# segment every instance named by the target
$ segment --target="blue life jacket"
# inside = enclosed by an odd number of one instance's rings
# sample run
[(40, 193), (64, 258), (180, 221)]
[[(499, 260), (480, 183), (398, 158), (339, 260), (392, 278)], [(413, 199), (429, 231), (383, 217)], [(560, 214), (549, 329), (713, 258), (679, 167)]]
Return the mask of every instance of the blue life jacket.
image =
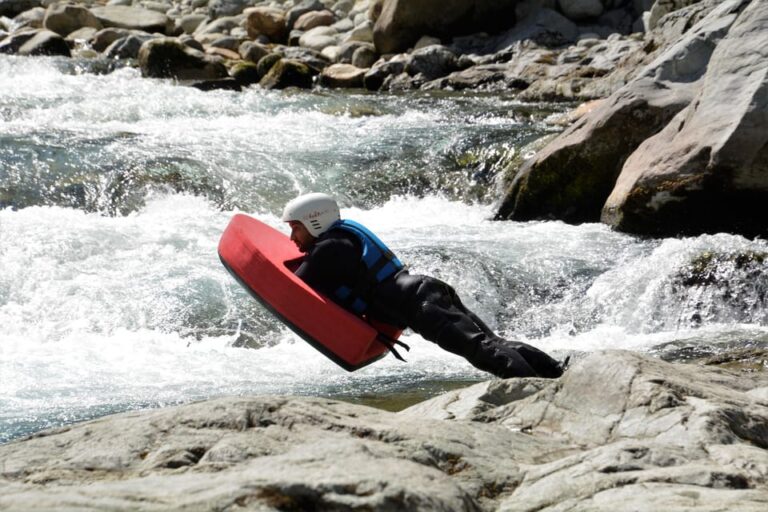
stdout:
[(362, 314), (367, 310), (371, 292), (375, 286), (395, 274), (404, 267), (400, 261), (377, 236), (359, 223), (349, 220), (338, 220), (328, 230), (339, 229), (352, 233), (360, 240), (362, 249), (361, 261), (364, 267), (354, 288), (346, 286), (340, 286), (335, 292), (336, 297), (353, 311), (358, 314)]

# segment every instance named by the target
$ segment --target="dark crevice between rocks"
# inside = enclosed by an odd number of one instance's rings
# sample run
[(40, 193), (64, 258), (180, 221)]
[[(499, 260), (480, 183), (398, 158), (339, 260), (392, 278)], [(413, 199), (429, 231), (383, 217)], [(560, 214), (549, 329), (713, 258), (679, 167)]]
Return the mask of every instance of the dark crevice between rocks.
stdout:
[(158, 465), (158, 467), (162, 467), (170, 469), (176, 469), (196, 465), (201, 460), (208, 450), (206, 447), (199, 446), (197, 447), (190, 447), (176, 454), (164, 462)]
[(627, 412), (627, 402), (626, 396), (631, 396), (633, 393), (633, 386), (639, 375), (641, 371), (637, 370), (633, 372), (633, 373), (628, 384), (627, 389), (628, 390), (622, 402), (622, 410), (619, 419), (617, 420), (609, 427), (608, 432), (606, 439), (610, 439), (613, 438), (615, 430), (622, 422)]

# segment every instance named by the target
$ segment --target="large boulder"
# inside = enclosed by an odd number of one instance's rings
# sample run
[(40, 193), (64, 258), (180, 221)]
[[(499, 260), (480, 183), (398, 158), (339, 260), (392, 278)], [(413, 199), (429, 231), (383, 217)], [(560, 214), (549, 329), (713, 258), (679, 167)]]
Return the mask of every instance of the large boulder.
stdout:
[(103, 28), (101, 23), (91, 11), (84, 7), (76, 5), (58, 4), (53, 4), (47, 9), (43, 23), (45, 28), (62, 36), (66, 36), (74, 31), (84, 27), (91, 27), (97, 29)]
[(179, 80), (212, 80), (227, 77), (228, 73), (224, 65), (216, 59), (186, 45), (174, 38), (157, 38), (144, 43), (139, 50), (139, 65), (143, 76), (155, 78), (173, 78)]
[(374, 26), (373, 41), (379, 54), (396, 53), (408, 49), (422, 36), (426, 34), (439, 37), (449, 38), (456, 35), (485, 31), (491, 33), (500, 31), (515, 24), (515, 7), (519, 0), (423, 0), (416, 2), (412, 0), (384, 0), (381, 12)]
[(645, 141), (628, 159), (602, 213), (603, 221), (623, 231), (657, 235), (726, 231), (765, 236), (768, 232), (768, 95), (768, 67), (766, 63), (768, 43), (768, 2), (754, 0), (739, 16), (724, 39), (719, 43), (713, 54), (700, 90), (688, 107), (677, 115), (659, 134)]
[(554, 218), (570, 222), (597, 222), (626, 160), (643, 141), (660, 131), (679, 112), (689, 104), (698, 90), (698, 81), (703, 77), (715, 46), (727, 33), (737, 15), (751, 0), (726, 0), (684, 34), (680, 40), (665, 51), (641, 71), (636, 78), (613, 94), (603, 103), (568, 129), (533, 158), (527, 161), (514, 177), (511, 186), (498, 211), (497, 218), (523, 220)]
[(157, 33), (171, 35), (174, 29), (174, 25), (166, 15), (155, 11), (138, 7), (123, 6), (117, 5), (112, 5), (108, 6), (95, 7), (90, 10), (96, 18), (101, 22), (104, 27), (109, 27), (129, 29), (150, 33)]

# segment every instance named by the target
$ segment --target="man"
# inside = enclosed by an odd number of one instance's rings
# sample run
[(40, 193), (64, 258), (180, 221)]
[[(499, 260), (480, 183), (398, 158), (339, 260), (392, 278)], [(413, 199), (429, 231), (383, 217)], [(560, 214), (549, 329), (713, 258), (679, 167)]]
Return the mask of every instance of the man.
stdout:
[(314, 193), (301, 196), (289, 202), (285, 207), (282, 218), (291, 227), (291, 239), (306, 256), (296, 271), (297, 275), (313, 288), (356, 314), (403, 328), (407, 327), (446, 350), (463, 357), (474, 366), (502, 378), (517, 377), (535, 377), (556, 378), (563, 374), (563, 365), (543, 352), (525, 343), (509, 341), (498, 336), (480, 319), (463, 305), (453, 288), (440, 280), (427, 276), (410, 274), (395, 255), (372, 233), (359, 224), (349, 220), (341, 220), (338, 205), (332, 197), (325, 194)]

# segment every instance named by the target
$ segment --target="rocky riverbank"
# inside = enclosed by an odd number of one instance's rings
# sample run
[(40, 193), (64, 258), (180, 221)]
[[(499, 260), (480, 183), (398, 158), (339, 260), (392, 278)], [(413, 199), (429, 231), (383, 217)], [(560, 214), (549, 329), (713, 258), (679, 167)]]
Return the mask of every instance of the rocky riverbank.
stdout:
[(648, 29), (666, 26), (658, 20), (680, 2), (641, 0), (507, 0), (500, 2), (470, 0), (405, 2), (392, 0), (161, 0), (111, 0), (104, 5), (97, 0), (66, 2), (55, 0), (0, 0), (0, 52), (23, 55), (60, 55), (138, 65), (146, 76), (196, 81), (201, 88), (238, 88), (258, 82), (264, 88), (304, 87), (364, 87), (370, 90), (479, 89), (520, 93), (524, 100), (602, 98), (624, 83), (640, 62), (660, 46), (655, 39), (668, 36), (663, 28), (647, 37), (642, 34)]
[(363, 88), (374, 91), (449, 90), (493, 91), (528, 101), (587, 101), (566, 131), (527, 161), (514, 161), (505, 172), (506, 187), (496, 218), (518, 220), (557, 219), (569, 222), (604, 222), (622, 231), (654, 236), (673, 236), (724, 231), (752, 236), (768, 236), (768, 145), (766, 85), (768, 78), (768, 4), (758, 0), (457, 0), (423, 0), (417, 3), (397, 0), (111, 0), (105, 5), (93, 0), (67, 4), (54, 0), (0, 0), (0, 53), (24, 55), (60, 55), (76, 57), (85, 69), (105, 72), (120, 66), (138, 66), (146, 77), (170, 78), (204, 89), (281, 88)]
[(512, 184), (497, 217), (521, 220), (554, 217), (571, 222), (604, 222), (624, 231), (655, 236), (691, 235), (724, 231), (762, 237), (768, 234), (768, 211), (764, 206), (768, 200), (768, 94), (768, 62), (765, 51), (768, 46), (768, 2), (744, 0), (704, 0), (667, 16), (668, 23), (685, 27), (681, 34), (631, 80), (600, 103), (523, 166), (510, 172)]
[(110, 0), (105, 6), (91, 0), (79, 2), (58, 2), (50, 0), (1, 0), (0, 52), (24, 55), (61, 55), (139, 65), (146, 76), (201, 81), (200, 88), (238, 88), (258, 82), (264, 88), (304, 87), (364, 87), (370, 90), (476, 89), (519, 93), (522, 100), (579, 100), (605, 97), (624, 84), (635, 71), (684, 30), (684, 25), (671, 23), (662, 14), (688, 2), (636, 0), (539, 0), (488, 2), (472, 0), (419, 2), (419, 8), (409, 8), (407, 2), (374, 0), (304, 1), (209, 0), (155, 1)]
[[(224, 398), (167, 409), (122, 414), (48, 432), (0, 447), (0, 508), (8, 510), (125, 510), (505, 510), (509, 511), (602, 510), (720, 510), (763, 511), (768, 502), (768, 377), (764, 371), (731, 370), (698, 364), (673, 364), (629, 352), (602, 352), (581, 358), (558, 380), (523, 379), (493, 380), (443, 395), (396, 413), (325, 399), (290, 397), (254, 397)], [(764, 352), (755, 356), (765, 366)]]

